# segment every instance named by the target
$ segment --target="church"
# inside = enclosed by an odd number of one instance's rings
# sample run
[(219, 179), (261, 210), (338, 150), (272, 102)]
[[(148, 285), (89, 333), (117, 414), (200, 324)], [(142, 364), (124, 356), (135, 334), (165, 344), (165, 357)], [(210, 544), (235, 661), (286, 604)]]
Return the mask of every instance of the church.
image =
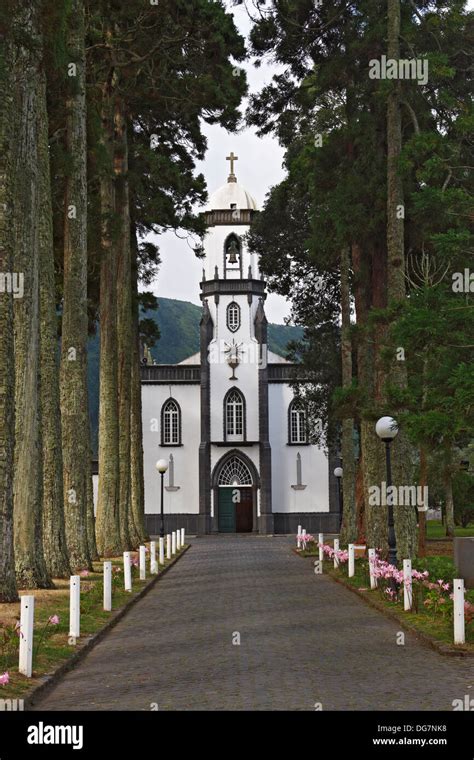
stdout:
[(337, 532), (339, 524), (338, 504), (329, 461), (324, 449), (311, 443), (305, 411), (294, 399), (291, 384), (298, 375), (298, 366), (267, 349), (266, 284), (259, 270), (258, 255), (247, 250), (245, 236), (258, 212), (255, 200), (237, 181), (234, 169), (235, 155), (230, 153), (230, 173), (226, 183), (211, 195), (205, 213), (208, 230), (204, 242), (204, 266), (200, 288), (202, 307), (199, 352), (174, 365), (141, 364), (146, 527), (152, 536), (159, 532), (160, 476), (155, 467), (157, 459), (168, 460), (168, 469), (164, 477), (164, 508), (166, 533), (180, 525), (189, 534), (252, 532), (261, 534), (294, 533), (300, 523), (309, 532)]

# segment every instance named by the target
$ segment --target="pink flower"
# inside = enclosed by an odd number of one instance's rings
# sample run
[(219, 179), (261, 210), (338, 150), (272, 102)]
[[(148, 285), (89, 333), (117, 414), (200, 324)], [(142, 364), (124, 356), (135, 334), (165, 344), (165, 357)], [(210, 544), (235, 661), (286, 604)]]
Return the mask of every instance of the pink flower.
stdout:
[(52, 625), (58, 625), (60, 621), (58, 616), (59, 615), (55, 614), (48, 619), (48, 622)]
[(89, 570), (85, 569), (79, 572), (80, 576), (85, 577), (89, 576)]
[(0, 685), (7, 685), (9, 682), (9, 674), (8, 672), (4, 672), (1, 676), (0, 674)]

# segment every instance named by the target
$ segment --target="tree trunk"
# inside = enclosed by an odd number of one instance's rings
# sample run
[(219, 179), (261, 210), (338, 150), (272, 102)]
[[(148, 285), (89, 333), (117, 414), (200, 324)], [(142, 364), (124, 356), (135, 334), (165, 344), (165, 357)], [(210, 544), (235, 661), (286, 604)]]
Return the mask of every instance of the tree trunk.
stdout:
[[(387, 302), (404, 300), (406, 296), (404, 240), (404, 203), (403, 184), (399, 169), (399, 162), (402, 146), (402, 134), (400, 100), (400, 80), (393, 80), (391, 84), (387, 105)], [(394, 511), (397, 546), (399, 559), (414, 557), (416, 553), (417, 539), (416, 524), (417, 520), (414, 508), (409, 506), (398, 506)], [(393, 483), (399, 485), (410, 484), (412, 479), (412, 448), (404, 431), (400, 430), (392, 445)], [(387, 58), (400, 60), (400, 0), (388, 0), (388, 33)], [(401, 387), (406, 387), (406, 369), (404, 361), (399, 361), (394, 357), (390, 372), (390, 382)]]
[(51, 577), (68, 578), (71, 572), (67, 551), (63, 502), (63, 486), (58, 347), (53, 239), (51, 187), (48, 139), (48, 117), (46, 107), (46, 77), (41, 71), (40, 78), (38, 125), (39, 130), (40, 230), (40, 399), (41, 403), (43, 474), (43, 542), (46, 565)]
[(38, 0), (22, 0), (17, 5), (17, 22), (22, 37), (27, 39), (28, 48), (17, 41), (14, 53), (14, 134), (12, 174), (14, 182), (13, 199), (14, 271), (24, 275), (24, 297), (15, 299), (14, 307), (15, 377), (15, 440), (14, 467), (14, 539), (17, 580), (20, 588), (50, 588), (51, 584), (44, 559), (42, 539), (42, 471), (40, 401), (39, 394), (39, 320), (40, 212), (38, 133), (38, 116), (41, 110), (39, 100), (41, 89), (39, 71), (41, 64), (41, 42), (39, 4)]
[[(426, 511), (419, 511), (418, 514), (419, 523), (418, 530), (418, 556), (422, 557), (426, 556)], [(428, 471), (428, 462), (425, 447), (420, 447), (420, 469), (419, 484), (422, 490), (427, 485)]]
[(99, 409), (99, 486), (96, 528), (98, 551), (103, 556), (115, 556), (121, 553), (122, 548), (119, 525), (119, 451), (117, 341), (117, 256), (112, 237), (115, 204), (114, 199), (113, 162), (113, 111), (111, 93), (113, 85), (111, 80), (103, 88), (101, 109), (104, 151), (108, 158), (107, 167), (102, 173), (100, 180), (101, 226), (100, 307), (100, 386)]
[(90, 477), (90, 438), (87, 397), (87, 345), (88, 327), (87, 304), (87, 165), (84, 30), (84, 9), (82, 0), (73, 0), (68, 20), (68, 45), (70, 57), (76, 66), (76, 75), (69, 78), (69, 91), (66, 104), (66, 131), (67, 151), (72, 163), (65, 181), (64, 231), (64, 275), (61, 360), (61, 393), (62, 437), (64, 468), (64, 502), (67, 542), (71, 565), (75, 569), (92, 568), (87, 532), (88, 481)]
[(96, 535), (96, 525), (93, 488), (92, 467), (92, 448), (90, 442), (90, 421), (88, 397), (87, 400), (87, 414), (89, 451), (88, 462), (88, 468), (86, 471), (86, 513), (87, 535), (88, 549), (91, 560), (96, 561), (100, 559), (97, 546)]
[(454, 512), (454, 505), (452, 481), (452, 449), (450, 445), (446, 445), (445, 450), (444, 485), (445, 495), (445, 528), (447, 537), (454, 538), (455, 533)]
[(139, 333), (139, 318), (137, 256), (137, 246), (135, 230), (133, 228), (131, 242), (133, 247), (132, 266), (132, 326), (131, 401), (130, 413), (131, 421), (130, 425), (131, 445), (131, 501), (129, 515), (129, 530), (132, 543), (135, 547), (148, 539), (144, 517), (144, 484), (143, 461), (143, 439), (140, 364)]
[[(15, 426), (14, 409), (13, 299), (12, 288), (0, 294), (0, 602), (15, 602), (18, 598), (16, 586), (13, 544), (13, 463)], [(0, 101), (2, 105), (0, 112), (0, 271), (4, 276), (13, 272), (13, 240), (11, 222), (11, 195), (12, 191), (11, 162), (11, 154), (12, 142), (15, 137), (12, 127), (13, 106), (12, 99), (12, 48), (9, 38), (0, 47)]]
[[(343, 489), (343, 522), (341, 530), (341, 540), (343, 544), (353, 543), (357, 538), (356, 519), (355, 490), (355, 477), (356, 465), (354, 457), (354, 422), (352, 418), (347, 418), (342, 421), (342, 438), (341, 442), (343, 471), (342, 485)], [(348, 389), (352, 384), (352, 348), (350, 310), (350, 251), (347, 247), (341, 250), (340, 270), (341, 292), (341, 352), (342, 374), (342, 387)]]
[(127, 121), (123, 101), (117, 99), (115, 110), (115, 168), (116, 180), (115, 205), (120, 231), (117, 243), (117, 310), (118, 366), (118, 406), (119, 428), (119, 491), (120, 495), (119, 514), (120, 537), (124, 549), (132, 549), (129, 528), (129, 518), (131, 491), (131, 373), (132, 347), (132, 324), (131, 253), (130, 238), (131, 234), (128, 177), (128, 158)]

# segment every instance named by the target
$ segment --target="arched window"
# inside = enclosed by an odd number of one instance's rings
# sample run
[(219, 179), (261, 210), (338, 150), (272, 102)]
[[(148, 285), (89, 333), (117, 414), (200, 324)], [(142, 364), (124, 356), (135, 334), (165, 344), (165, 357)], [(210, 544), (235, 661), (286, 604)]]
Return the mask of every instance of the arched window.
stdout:
[(241, 246), (241, 242), (237, 235), (233, 233), (226, 238), (224, 246), (224, 277), (228, 273), (234, 273), (241, 274), (242, 267)]
[(218, 485), (231, 486), (243, 486), (252, 485), (252, 476), (247, 466), (239, 457), (234, 455), (226, 461), (219, 475)]
[(298, 401), (294, 400), (290, 403), (288, 415), (288, 425), (289, 429), (288, 434), (288, 440), (289, 444), (307, 444), (307, 424), (306, 413), (304, 409)]
[(227, 441), (245, 441), (245, 400), (239, 389), (233, 388), (226, 395), (224, 402), (224, 439)]
[(161, 413), (161, 446), (176, 446), (181, 445), (181, 411), (178, 402), (170, 397), (163, 405)]
[(231, 332), (235, 332), (239, 329), (241, 321), (241, 315), (240, 306), (235, 302), (231, 302), (227, 308), (227, 327)]

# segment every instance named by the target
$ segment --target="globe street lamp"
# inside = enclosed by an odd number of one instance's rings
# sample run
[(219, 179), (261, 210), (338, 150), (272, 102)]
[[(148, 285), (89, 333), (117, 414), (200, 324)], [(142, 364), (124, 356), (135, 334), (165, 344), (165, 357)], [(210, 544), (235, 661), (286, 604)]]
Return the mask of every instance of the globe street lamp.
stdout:
[(161, 513), (160, 536), (163, 538), (165, 534), (164, 531), (164, 514), (163, 507), (164, 485), (164, 475), (168, 468), (168, 462), (164, 459), (159, 459), (156, 463), (155, 467), (161, 476)]
[[(398, 424), (392, 417), (384, 416), (377, 421), (375, 429), (378, 436), (385, 444), (386, 461), (387, 493), (392, 484), (390, 445), (398, 433)], [(394, 524), (393, 501), (391, 498), (389, 503), (387, 503), (388, 513), (388, 542), (389, 550), (388, 559), (389, 563), (397, 568), (397, 554), (396, 537)]]
[(343, 476), (343, 467), (336, 467), (334, 470), (334, 476), (336, 477), (338, 497), (339, 513), (339, 532), (342, 524), (343, 512), (343, 506), (341, 484), (341, 480)]

